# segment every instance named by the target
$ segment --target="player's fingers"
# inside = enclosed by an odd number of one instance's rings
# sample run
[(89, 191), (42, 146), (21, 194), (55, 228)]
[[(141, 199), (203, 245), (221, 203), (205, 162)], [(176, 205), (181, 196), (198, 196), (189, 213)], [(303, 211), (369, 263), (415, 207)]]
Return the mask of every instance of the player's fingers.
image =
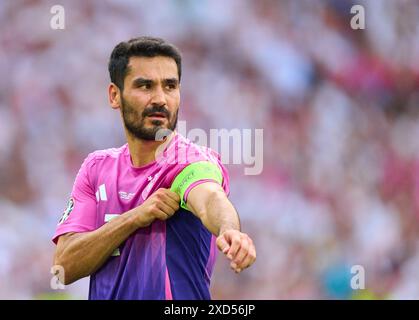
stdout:
[(227, 254), (227, 253), (230, 248), (230, 246), (227, 240), (224, 235), (219, 235), (221, 236), (217, 237), (216, 243), (219, 250), (225, 254)]
[(170, 206), (163, 202), (159, 202), (156, 207), (166, 215), (166, 219), (167, 218), (171, 217), (174, 214), (175, 210), (173, 210)]
[(173, 211), (175, 211), (179, 210), (179, 202), (177, 202), (171, 198), (170, 197), (166, 197), (165, 202), (164, 200), (165, 204), (166, 204), (171, 207)]
[(168, 197), (172, 199), (174, 199), (172, 200), (178, 203), (180, 202), (180, 198), (178, 194), (168, 189), (164, 189), (164, 194)]
[(158, 200), (163, 201), (161, 200), (166, 200), (169, 198), (174, 200), (174, 201), (179, 203), (180, 202), (180, 198), (179, 195), (168, 189), (164, 188), (160, 188), (154, 192), (153, 195), (157, 197)]
[(246, 256), (243, 260), (239, 265), (238, 268), (242, 270), (249, 267), (250, 266), (255, 262), (256, 258), (256, 251), (255, 247), (253, 243), (252, 242), (249, 246), (248, 254)]
[(240, 264), (237, 268), (238, 268), (240, 272), (241, 271), (247, 268), (253, 264), (254, 260), (249, 253)]
[(158, 209), (153, 210), (153, 216), (155, 219), (162, 220), (166, 220), (170, 217), (162, 210), (157, 208)]
[(227, 254), (227, 257), (232, 260), (236, 257), (236, 255), (240, 248), (241, 242), (240, 232), (238, 232), (231, 236), (231, 241), (230, 248)]
[(243, 267), (242, 262), (247, 255), (248, 255), (249, 249), (249, 242), (246, 237), (242, 237), (240, 247), (236, 255), (231, 263), (231, 267), (234, 269), (241, 268), (239, 269), (243, 269)]

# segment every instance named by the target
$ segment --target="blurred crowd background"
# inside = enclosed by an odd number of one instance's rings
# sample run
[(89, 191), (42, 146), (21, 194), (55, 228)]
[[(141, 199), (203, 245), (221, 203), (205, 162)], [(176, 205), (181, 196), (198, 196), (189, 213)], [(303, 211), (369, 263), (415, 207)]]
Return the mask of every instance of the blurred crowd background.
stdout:
[[(368, 1), (265, 0), (81, 1), (3, 0), (0, 7), (0, 299), (86, 299), (89, 279), (82, 280), (61, 291), (52, 291), (50, 270), (54, 248), (51, 238), (64, 209), (76, 174), (84, 158), (92, 151), (125, 144), (120, 115), (109, 107), (107, 99), (108, 72), (107, 63), (111, 50), (119, 42), (142, 34), (163, 37), (178, 46), (183, 54), (182, 94), (180, 120), (187, 121), (187, 128), (264, 129), (264, 172), (255, 176), (244, 176), (244, 165), (228, 165), (231, 178), (231, 199), (240, 213), (244, 232), (249, 233), (256, 243), (259, 257), (253, 266), (238, 276), (229, 269), (227, 260), (220, 256), (213, 275), (212, 292), (214, 299), (419, 299), (419, 3), (415, 1), (372, 0)], [(351, 7), (354, 3), (364, 5), (366, 17), (365, 31), (350, 29)], [(51, 8), (56, 3), (65, 8), (65, 30), (50, 29)], [(350, 285), (356, 264), (365, 269), (365, 290), (353, 290)]]

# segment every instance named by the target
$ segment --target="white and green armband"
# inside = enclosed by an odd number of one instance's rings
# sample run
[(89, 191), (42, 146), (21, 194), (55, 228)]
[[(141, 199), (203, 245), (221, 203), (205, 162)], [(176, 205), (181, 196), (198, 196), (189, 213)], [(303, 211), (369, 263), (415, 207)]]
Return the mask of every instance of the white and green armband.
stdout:
[(223, 180), (223, 177), (220, 168), (215, 164), (208, 161), (201, 161), (190, 164), (186, 167), (177, 175), (172, 184), (170, 190), (178, 194), (181, 200), (180, 205), (183, 209), (189, 210), (186, 205), (184, 197), (185, 193), (192, 184), (198, 181), (203, 180), (213, 180), (217, 182), (221, 185)]

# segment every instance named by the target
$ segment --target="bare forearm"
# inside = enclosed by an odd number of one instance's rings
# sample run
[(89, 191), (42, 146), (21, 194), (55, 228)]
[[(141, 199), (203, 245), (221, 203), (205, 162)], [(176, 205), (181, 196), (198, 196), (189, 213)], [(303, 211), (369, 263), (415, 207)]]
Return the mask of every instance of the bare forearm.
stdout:
[(201, 214), (201, 219), (203, 223), (210, 232), (217, 236), (224, 231), (229, 229), (240, 230), (240, 223), (238, 215), (235, 209), (231, 203), (228, 199), (223, 191), (215, 191), (210, 194)]
[(133, 233), (138, 227), (144, 227), (138, 217), (138, 212), (133, 209), (113, 219), (95, 231), (77, 234), (73, 235), (61, 252), (58, 252), (55, 261), (55, 265), (61, 265), (64, 269), (64, 277), (63, 282), (68, 284), (91, 274), (103, 265), (103, 264), (117, 247)]
[(246, 234), (241, 232), (239, 217), (237, 213), (221, 186), (212, 182), (207, 182), (196, 186), (189, 192), (187, 206), (196, 216), (200, 218), (202, 222), (209, 231), (217, 236), (216, 244), (219, 250), (224, 253), (231, 262), (230, 266), (237, 273), (248, 267), (255, 261), (256, 257), (255, 247), (251, 238)]

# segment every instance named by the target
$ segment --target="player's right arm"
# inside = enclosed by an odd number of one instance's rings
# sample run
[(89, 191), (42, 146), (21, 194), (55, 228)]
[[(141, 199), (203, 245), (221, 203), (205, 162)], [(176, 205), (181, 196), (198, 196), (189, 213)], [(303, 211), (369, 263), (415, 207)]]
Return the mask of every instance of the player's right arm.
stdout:
[(82, 232), (71, 232), (61, 235), (58, 240), (54, 258), (54, 264), (63, 267), (64, 273), (58, 275), (60, 281), (64, 284), (69, 284), (77, 280), (90, 275), (103, 265), (108, 258), (119, 245), (124, 241), (137, 229), (148, 226), (156, 219), (165, 220), (172, 216), (179, 208), (179, 203), (180, 199), (177, 194), (167, 189), (158, 189), (141, 205), (118, 216), (94, 231)]

